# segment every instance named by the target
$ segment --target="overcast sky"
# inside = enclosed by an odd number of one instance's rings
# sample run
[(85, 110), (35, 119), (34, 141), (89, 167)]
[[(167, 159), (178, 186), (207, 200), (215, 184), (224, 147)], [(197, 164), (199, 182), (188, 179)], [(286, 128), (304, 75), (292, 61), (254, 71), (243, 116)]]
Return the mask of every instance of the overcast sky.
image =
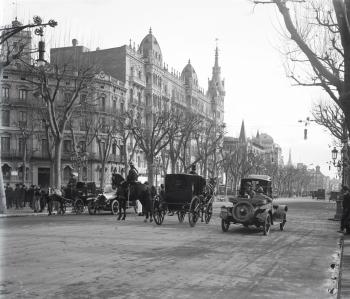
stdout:
[(34, 15), (39, 15), (46, 21), (51, 18), (59, 22), (55, 29), (45, 29), (47, 47), (70, 45), (73, 38), (77, 38), (79, 44), (92, 49), (117, 47), (129, 43), (129, 38), (137, 46), (148, 33), (150, 26), (160, 45), (165, 63), (181, 72), (189, 58), (197, 74), (200, 86), (207, 89), (207, 81), (211, 74), (214, 61), (215, 39), (218, 38), (219, 54), (219, 62), (226, 87), (225, 108), (225, 119), (229, 136), (238, 136), (242, 120), (244, 120), (248, 136), (253, 136), (258, 131), (271, 135), (276, 143), (281, 145), (285, 162), (287, 162), (289, 149), (291, 149), (293, 163), (302, 162), (313, 167), (320, 164), (323, 174), (334, 176), (335, 170), (329, 171), (326, 162), (330, 161), (332, 137), (316, 124), (309, 125), (308, 140), (303, 139), (303, 124), (298, 123), (298, 119), (305, 119), (310, 116), (312, 104), (326, 97), (320, 89), (292, 86), (292, 82), (286, 77), (284, 67), (284, 58), (279, 49), (284, 46), (280, 33), (279, 15), (272, 5), (266, 5), (255, 7), (247, 0), (216, 1), (198, 0), (178, 0), (174, 1), (154, 0), (135, 0), (131, 1), (109, 0), (16, 0), (2, 0), (3, 12), (2, 24), (8, 24), (17, 14), (19, 21), (26, 22)]

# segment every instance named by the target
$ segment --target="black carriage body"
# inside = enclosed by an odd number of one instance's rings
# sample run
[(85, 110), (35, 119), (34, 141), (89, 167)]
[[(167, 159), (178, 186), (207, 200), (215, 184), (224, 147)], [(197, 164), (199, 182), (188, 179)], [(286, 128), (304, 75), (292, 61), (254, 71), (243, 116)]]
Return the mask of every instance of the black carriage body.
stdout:
[(165, 195), (164, 202), (170, 210), (178, 210), (187, 209), (192, 200), (193, 196), (198, 196), (202, 194), (207, 181), (202, 177), (198, 175), (184, 174), (167, 174), (165, 177)]

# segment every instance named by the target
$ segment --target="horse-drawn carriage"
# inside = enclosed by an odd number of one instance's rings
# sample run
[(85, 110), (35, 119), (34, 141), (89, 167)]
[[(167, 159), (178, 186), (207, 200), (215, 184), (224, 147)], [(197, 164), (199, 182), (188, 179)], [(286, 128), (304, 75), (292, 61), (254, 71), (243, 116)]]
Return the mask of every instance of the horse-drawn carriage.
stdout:
[(161, 225), (163, 222), (166, 214), (176, 214), (180, 223), (184, 221), (185, 216), (188, 212), (189, 225), (193, 227), (200, 218), (203, 222), (203, 216), (206, 223), (209, 223), (213, 212), (213, 205), (215, 189), (215, 180), (212, 180), (207, 184), (205, 179), (201, 176), (192, 174), (167, 174), (165, 177), (165, 192), (155, 197), (154, 202), (154, 209), (153, 213), (156, 224)]

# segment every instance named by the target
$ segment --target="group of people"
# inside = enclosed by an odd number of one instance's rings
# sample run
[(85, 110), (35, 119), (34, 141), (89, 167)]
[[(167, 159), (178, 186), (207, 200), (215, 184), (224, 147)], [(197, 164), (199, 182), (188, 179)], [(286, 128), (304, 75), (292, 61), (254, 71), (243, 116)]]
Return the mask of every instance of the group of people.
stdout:
[(42, 212), (46, 205), (47, 201), (48, 194), (38, 186), (32, 185), (29, 188), (23, 184), (16, 184), (14, 189), (8, 182), (5, 187), (6, 203), (7, 209), (15, 208), (16, 209), (22, 209), (28, 205), (35, 212)]
[(266, 195), (264, 194), (264, 190), (262, 186), (258, 185), (256, 187), (254, 192), (252, 184), (251, 182), (247, 182), (245, 185), (243, 197), (245, 197), (249, 199), (265, 199), (268, 203), (272, 202), (272, 199)]

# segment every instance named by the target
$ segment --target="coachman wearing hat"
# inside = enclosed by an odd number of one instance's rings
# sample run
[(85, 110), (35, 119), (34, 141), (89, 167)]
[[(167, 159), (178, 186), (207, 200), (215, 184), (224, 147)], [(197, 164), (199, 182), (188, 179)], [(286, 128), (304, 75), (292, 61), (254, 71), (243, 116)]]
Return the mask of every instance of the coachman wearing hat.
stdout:
[(136, 182), (138, 178), (138, 173), (139, 175), (138, 171), (132, 162), (130, 162), (129, 165), (130, 168), (128, 174), (127, 178), (127, 182), (132, 183)]

